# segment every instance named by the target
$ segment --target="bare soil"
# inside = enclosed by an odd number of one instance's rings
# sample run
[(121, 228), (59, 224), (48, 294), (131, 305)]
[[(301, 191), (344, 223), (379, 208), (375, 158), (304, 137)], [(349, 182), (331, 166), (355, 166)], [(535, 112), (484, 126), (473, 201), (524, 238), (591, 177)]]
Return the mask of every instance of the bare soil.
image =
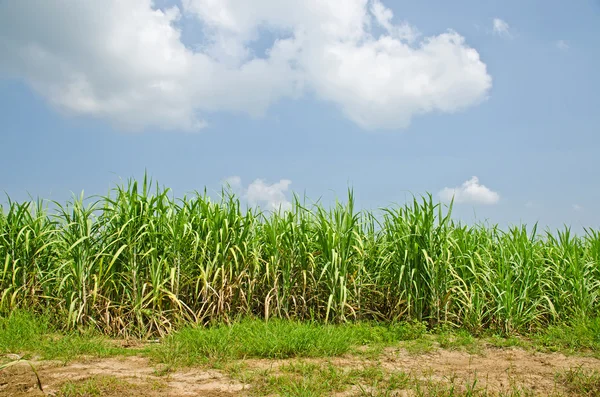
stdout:
[[(351, 370), (375, 365), (389, 373), (406, 373), (425, 382), (452, 382), (466, 384), (475, 379), (479, 389), (485, 389), (489, 395), (499, 394), (514, 390), (515, 385), (533, 395), (541, 396), (556, 395), (572, 395), (573, 391), (557, 380), (556, 374), (573, 369), (585, 371), (600, 371), (600, 360), (588, 357), (568, 356), (558, 353), (542, 353), (522, 350), (517, 348), (485, 348), (478, 354), (456, 351), (440, 350), (430, 353), (416, 355), (399, 348), (388, 348), (376, 359), (366, 358), (360, 355), (352, 355), (329, 359), (304, 359), (299, 361)], [(26, 364), (17, 365), (0, 372), (0, 396), (29, 396), (60, 395), (66, 384), (83, 386), (86, 382), (100, 387), (89, 391), (88, 395), (117, 396), (237, 396), (256, 394), (252, 384), (244, 384), (220, 371), (204, 368), (194, 368), (179, 370), (165, 374), (146, 358), (133, 356), (112, 358), (79, 360), (65, 365), (57, 362), (40, 361), (35, 363), (44, 388), (44, 392), (37, 390), (34, 374)], [(277, 373), (279, 368), (296, 360), (279, 360), (249, 359), (242, 362), (248, 371)], [(365, 389), (354, 385), (337, 396), (364, 395)], [(397, 395), (414, 395), (410, 390), (397, 390)]]
[[(98, 390), (100, 396), (231, 396), (243, 395), (242, 391), (248, 386), (230, 379), (218, 371), (207, 369), (193, 369), (178, 371), (161, 376), (159, 371), (147, 358), (135, 357), (93, 359), (73, 362), (66, 365), (54, 362), (38, 362), (34, 364), (42, 381), (44, 393), (37, 389), (35, 376), (27, 364), (12, 367), (0, 374), (0, 396), (36, 396), (59, 395), (62, 386), (67, 383), (79, 384), (91, 379), (105, 386)], [(90, 391), (90, 395), (96, 394)]]

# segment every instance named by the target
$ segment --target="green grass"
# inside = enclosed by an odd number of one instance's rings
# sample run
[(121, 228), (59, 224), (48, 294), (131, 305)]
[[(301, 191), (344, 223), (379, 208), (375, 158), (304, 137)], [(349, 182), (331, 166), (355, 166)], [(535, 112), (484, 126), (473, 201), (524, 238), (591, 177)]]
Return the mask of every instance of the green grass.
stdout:
[(427, 375), (385, 370), (379, 364), (366, 364), (360, 368), (343, 368), (333, 363), (318, 364), (300, 361), (296, 361), (275, 369), (270, 369), (244, 373), (245, 381), (252, 383), (254, 387), (250, 389), (250, 393), (257, 396), (272, 395), (296, 397), (322, 396), (345, 392), (354, 396), (375, 397), (382, 397), (407, 395), (439, 397), (454, 397), (487, 396), (518, 397), (533, 396), (532, 392), (526, 388), (514, 384), (506, 390), (498, 392), (490, 391), (485, 387), (480, 386), (478, 378), (474, 376), (468, 379), (451, 378), (442, 380)]
[(369, 395), (369, 391), (375, 390), (384, 391), (394, 391), (413, 388), (416, 380), (411, 376), (402, 372), (389, 373), (377, 365), (366, 364), (362, 368), (344, 369), (331, 363), (319, 364), (301, 361), (296, 361), (284, 365), (276, 370), (271, 369), (254, 372), (246, 378), (256, 386), (250, 391), (255, 395), (308, 396), (332, 395), (332, 393), (347, 391), (352, 388), (362, 395)]
[(556, 375), (558, 383), (563, 384), (569, 392), (579, 396), (597, 396), (600, 389), (600, 373), (593, 371), (587, 371), (580, 368), (573, 369), (570, 369)]
[[(248, 392), (256, 395), (317, 396), (350, 391), (359, 396), (395, 396), (401, 390), (409, 390), (416, 396), (488, 396), (497, 395), (483, 388), (476, 377), (440, 379), (427, 374), (406, 373), (384, 368), (381, 362), (383, 349), (405, 349), (416, 356), (440, 349), (460, 350), (478, 355), (488, 344), (499, 347), (519, 346), (527, 349), (562, 352), (566, 354), (595, 354), (598, 350), (598, 320), (582, 320), (568, 325), (554, 326), (527, 337), (474, 335), (463, 329), (443, 328), (428, 331), (423, 323), (352, 322), (339, 324), (273, 319), (267, 323), (259, 319), (242, 319), (229, 324), (213, 324), (209, 326), (188, 326), (173, 332), (158, 343), (139, 349), (123, 349), (96, 331), (81, 332), (55, 329), (47, 317), (17, 310), (7, 317), (0, 317), (0, 370), (8, 358), (2, 357), (8, 354), (68, 361), (83, 357), (99, 357), (134, 354), (153, 358), (157, 376), (168, 376), (175, 367), (202, 366), (223, 370), (233, 378), (251, 386)], [(83, 381), (67, 382), (60, 389), (59, 396), (86, 396), (134, 393), (135, 389), (123, 381), (110, 377), (92, 377)], [(556, 374), (556, 384), (573, 395), (593, 396), (600, 387), (600, 374), (578, 368)], [(515, 384), (501, 396), (529, 396), (528, 391)], [(346, 358), (364, 358), (364, 366), (342, 365)], [(262, 359), (259, 363), (247, 359)]]
[(420, 338), (426, 332), (422, 324), (394, 324), (380, 325), (372, 323), (329, 325), (314, 323), (304, 323), (282, 320), (272, 320), (267, 323), (259, 320), (243, 320), (230, 326), (218, 325), (207, 328), (185, 328), (168, 337), (155, 353), (159, 360), (172, 365), (190, 365), (217, 360), (227, 360), (249, 358), (268, 358), (277, 359), (299, 357), (329, 357), (338, 356), (348, 353), (354, 348), (365, 345), (389, 345), (400, 341)]
[(48, 317), (41, 315), (36, 315), (23, 311), (16, 311), (7, 317), (0, 317), (0, 355), (14, 354), (25, 357), (34, 357), (44, 359), (54, 359), (67, 361), (82, 356), (104, 357), (109, 356), (130, 354), (127, 350), (116, 347), (106, 337), (94, 332), (83, 333), (79, 332), (57, 331), (51, 326)]
[(138, 387), (135, 385), (114, 377), (104, 376), (95, 376), (93, 377), (79, 381), (68, 381), (63, 384), (58, 394), (58, 397), (97, 397), (109, 394), (114, 395), (120, 394), (118, 395), (129, 396), (138, 395), (143, 391), (135, 392)]
[(273, 319), (267, 323), (259, 319), (245, 319), (236, 321), (230, 325), (220, 324), (204, 327), (188, 326), (172, 333), (157, 344), (148, 344), (132, 349), (120, 347), (118, 343), (92, 329), (87, 331), (56, 330), (47, 317), (23, 311), (16, 311), (7, 317), (0, 317), (0, 355), (18, 355), (24, 358), (36, 358), (69, 361), (83, 356), (102, 357), (125, 355), (147, 355), (170, 366), (186, 366), (251, 358), (279, 359), (285, 358), (332, 357), (348, 354), (363, 356), (367, 359), (377, 359), (386, 347), (405, 348), (410, 354), (419, 355), (441, 349), (465, 351), (472, 354), (478, 354), (488, 345), (500, 348), (514, 347), (542, 351), (559, 351), (564, 353), (600, 357), (600, 334), (598, 330), (599, 319), (584, 320), (569, 325), (553, 326), (544, 331), (524, 337), (493, 335), (475, 337), (463, 329), (440, 329), (428, 332), (423, 323), (383, 323), (369, 322), (330, 324)]
[(281, 368), (282, 374), (265, 374), (264, 384), (259, 386), (258, 390), (254, 392), (259, 395), (266, 395), (275, 392), (282, 396), (303, 396), (324, 395), (332, 392), (345, 390), (353, 380), (349, 374), (341, 370), (330, 364), (325, 366), (314, 364), (299, 362), (301, 363), (292, 363)]
[(542, 333), (534, 336), (537, 344), (546, 348), (554, 351), (558, 350), (563, 351), (567, 350), (574, 351), (586, 351), (596, 355), (600, 355), (600, 318), (595, 318), (591, 319), (585, 319), (561, 326), (555, 325), (551, 326)]
[(481, 349), (481, 345), (477, 339), (464, 330), (459, 330), (455, 331), (443, 331), (437, 335), (437, 341), (439, 344), (440, 348), (450, 350), (459, 350), (474, 354), (480, 353)]

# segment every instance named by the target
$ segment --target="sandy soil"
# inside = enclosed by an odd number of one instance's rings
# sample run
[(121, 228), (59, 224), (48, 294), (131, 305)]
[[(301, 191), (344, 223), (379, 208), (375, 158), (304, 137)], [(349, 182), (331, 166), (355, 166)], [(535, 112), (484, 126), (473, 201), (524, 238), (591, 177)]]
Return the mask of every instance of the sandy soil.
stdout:
[[(569, 395), (569, 391), (554, 376), (561, 371), (576, 369), (587, 371), (600, 371), (600, 360), (592, 358), (568, 356), (558, 353), (538, 353), (512, 348), (499, 349), (493, 348), (484, 349), (480, 354), (444, 350), (418, 355), (409, 354), (405, 349), (386, 349), (377, 359), (372, 360), (359, 356), (350, 356), (328, 359), (305, 359), (301, 361), (325, 365), (332, 364), (339, 368), (355, 369), (375, 364), (390, 373), (402, 371), (424, 381), (449, 382), (453, 379), (465, 384), (476, 377), (479, 388), (485, 388), (490, 394), (506, 392), (516, 385), (529, 391), (534, 395), (545, 396), (555, 394)], [(113, 358), (81, 360), (64, 365), (56, 362), (35, 362), (46, 393), (36, 390), (34, 374), (26, 364), (15, 366), (0, 372), (0, 396), (28, 396), (57, 395), (65, 383), (82, 384), (91, 379), (104, 385), (101, 395), (117, 396), (240, 396), (252, 394), (252, 385), (245, 385), (216, 370), (197, 368), (176, 371), (163, 375), (148, 359), (134, 356)], [(279, 368), (293, 360), (243, 360), (244, 367), (249, 370), (277, 372)], [(342, 396), (361, 395), (356, 386), (338, 394)], [(409, 391), (398, 390), (396, 395), (412, 395)]]
[(68, 382), (80, 383), (90, 379), (95, 379), (107, 384), (101, 394), (109, 396), (231, 396), (244, 395), (243, 391), (247, 386), (229, 379), (218, 371), (202, 369), (193, 369), (174, 372), (167, 375), (160, 375), (155, 366), (150, 363), (148, 359), (134, 356), (99, 359), (93, 359), (75, 362), (65, 365), (53, 362), (38, 362), (33, 364), (37, 367), (44, 389), (43, 393), (37, 389), (35, 377), (30, 368), (25, 364), (9, 368), (0, 375), (0, 396), (32, 396), (57, 395), (62, 385)]

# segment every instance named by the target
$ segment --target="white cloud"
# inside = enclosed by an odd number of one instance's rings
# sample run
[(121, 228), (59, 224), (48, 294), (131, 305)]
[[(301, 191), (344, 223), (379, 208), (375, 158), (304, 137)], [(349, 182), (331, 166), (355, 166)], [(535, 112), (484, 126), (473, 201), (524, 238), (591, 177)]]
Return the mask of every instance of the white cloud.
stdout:
[[(152, 0), (58, 1), (21, 0), (0, 2), (0, 74), (22, 79), (61, 111), (106, 119), (120, 127), (138, 129), (152, 126), (165, 129), (196, 130), (204, 126), (206, 117), (217, 111), (245, 113), (258, 118), (275, 102), (308, 94), (334, 104), (351, 120), (366, 129), (407, 127), (414, 116), (434, 111), (455, 112), (477, 104), (487, 97), (492, 81), (477, 51), (466, 44), (462, 35), (450, 30), (435, 36), (421, 38), (417, 30), (405, 22), (395, 23), (393, 12), (379, 0), (255, 0), (251, 2), (234, 0), (182, 0), (182, 8), (154, 9)], [(198, 49), (193, 50), (182, 43), (178, 22), (182, 15), (196, 19), (203, 32)], [(254, 53), (253, 44), (265, 30), (276, 36), (264, 55)]]
[(579, 212), (583, 211), (584, 209), (581, 205), (577, 204), (574, 204), (572, 207), (574, 211)]
[(288, 189), (292, 181), (284, 179), (276, 183), (270, 185), (261, 179), (257, 179), (249, 185), (246, 194), (249, 204), (254, 205), (266, 204), (269, 209), (274, 210), (287, 210), (291, 209), (291, 203), (286, 198), (285, 193)]
[(222, 181), (224, 186), (229, 187), (234, 190), (242, 189), (241, 188), (242, 186), (241, 181), (241, 177), (237, 176), (232, 176), (226, 178)]
[(438, 194), (442, 201), (449, 202), (454, 198), (454, 202), (458, 204), (465, 203), (480, 204), (484, 204), (488, 205), (495, 204), (501, 199), (498, 193), (491, 190), (487, 187), (479, 183), (479, 179), (475, 176), (474, 176), (465, 182), (460, 187), (450, 188), (447, 187), (441, 190)]
[(534, 202), (532, 201), (528, 201), (525, 203), (525, 207), (530, 208), (534, 208), (536, 206)]
[(569, 49), (570, 47), (568, 43), (564, 40), (558, 40), (556, 43), (557, 48), (563, 51), (565, 51)]
[(370, 11), (374, 18), (376, 23), (386, 31), (391, 36), (399, 39), (403, 39), (409, 42), (416, 40), (419, 35), (415, 28), (411, 26), (406, 22), (399, 25), (394, 25), (392, 21), (394, 15), (392, 11), (388, 8), (379, 0), (372, 0), (370, 6)]
[(500, 36), (507, 37), (512, 37), (509, 24), (505, 21), (499, 18), (494, 18), (493, 21), (493, 32), (496, 34)]
[(247, 200), (250, 206), (257, 206), (266, 207), (266, 209), (275, 211), (280, 210), (286, 211), (292, 208), (291, 202), (287, 200), (286, 193), (292, 182), (286, 179), (283, 179), (276, 183), (270, 184), (266, 183), (263, 179), (257, 179), (246, 188), (243, 187), (240, 176), (233, 176), (227, 178), (223, 181), (224, 185), (229, 186)]

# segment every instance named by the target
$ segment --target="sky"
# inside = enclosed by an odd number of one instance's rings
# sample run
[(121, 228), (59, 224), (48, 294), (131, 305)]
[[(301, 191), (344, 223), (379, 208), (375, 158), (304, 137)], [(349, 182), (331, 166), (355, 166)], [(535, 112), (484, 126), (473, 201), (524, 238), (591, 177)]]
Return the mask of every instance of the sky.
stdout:
[(246, 203), (267, 208), (288, 208), (293, 192), (328, 205), (352, 188), (359, 208), (374, 209), (400, 203), (427, 192), (445, 204), (454, 197), (454, 216), (466, 222), (487, 222), (503, 226), (537, 222), (542, 227), (600, 228), (600, 166), (597, 159), (600, 148), (600, 0), (530, 0), (526, 1), (436, 0), (103, 0), (0, 0), (0, 188), (13, 200), (22, 201), (34, 196), (65, 202), (73, 193), (102, 194), (128, 178), (142, 178), (145, 171), (177, 196), (206, 188), (214, 195), (227, 183)]

